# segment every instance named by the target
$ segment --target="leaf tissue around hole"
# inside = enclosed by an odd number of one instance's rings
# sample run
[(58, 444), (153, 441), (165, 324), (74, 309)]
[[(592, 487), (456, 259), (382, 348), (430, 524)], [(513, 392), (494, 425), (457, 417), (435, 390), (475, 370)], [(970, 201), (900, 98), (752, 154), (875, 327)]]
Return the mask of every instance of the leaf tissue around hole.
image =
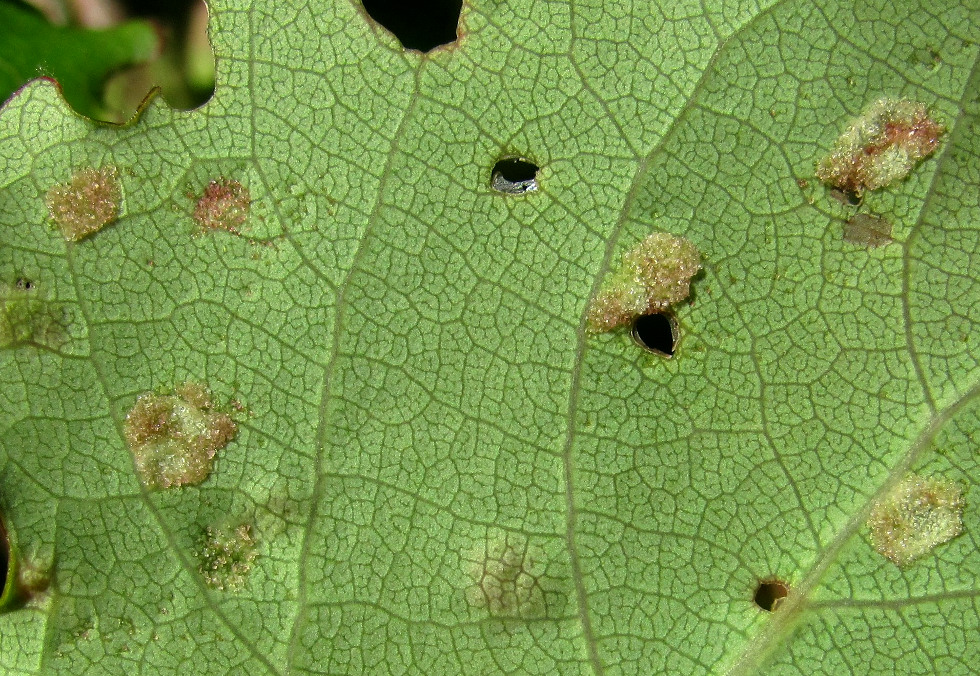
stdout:
[(963, 531), (962, 513), (964, 504), (961, 487), (950, 481), (911, 474), (874, 505), (868, 522), (871, 532), (871, 542), (876, 551), (901, 567), (905, 566), (931, 552), (935, 547), (952, 539)]
[(699, 251), (688, 239), (665, 233), (653, 233), (623, 255), (620, 268), (611, 273), (590, 305), (587, 318), (590, 332), (605, 332), (626, 324), (639, 316), (663, 311), (689, 297), (691, 279), (701, 268)]
[(228, 414), (214, 411), (210, 391), (202, 385), (188, 382), (178, 387), (173, 395), (141, 394), (128, 414), (124, 426), (125, 437), (133, 456), (136, 470), (140, 481), (149, 488), (171, 488), (203, 482), (211, 473), (216, 453), (235, 437), (238, 428)]
[(362, 5), (371, 18), (392, 33), (406, 49), (411, 49), (427, 52), (439, 46), (455, 42), (458, 38), (457, 31), (463, 0), (363, 0)]
[(788, 596), (790, 589), (787, 583), (778, 579), (768, 579), (760, 582), (756, 590), (754, 597), (754, 601), (759, 608), (768, 612), (772, 612), (776, 610), (784, 598)]
[(673, 355), (679, 335), (679, 331), (676, 320), (670, 313), (655, 313), (648, 315), (642, 315), (635, 320), (632, 331), (632, 337), (637, 344), (649, 351), (669, 359)]
[(501, 159), (495, 163), (491, 176), (491, 188), (498, 192), (511, 195), (519, 195), (538, 190), (537, 175), (539, 167), (530, 161), (520, 158), (514, 157)]

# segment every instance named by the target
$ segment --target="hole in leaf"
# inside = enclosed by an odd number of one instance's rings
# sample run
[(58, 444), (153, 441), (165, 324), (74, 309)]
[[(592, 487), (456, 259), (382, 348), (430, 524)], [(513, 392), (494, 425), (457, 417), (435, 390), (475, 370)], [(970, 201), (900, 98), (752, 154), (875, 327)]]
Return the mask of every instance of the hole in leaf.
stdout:
[(777, 608), (779, 604), (788, 594), (790, 589), (787, 583), (777, 579), (761, 581), (755, 593), (754, 599), (755, 603), (762, 609), (768, 612), (773, 612)]
[(634, 323), (632, 331), (633, 338), (637, 344), (649, 351), (667, 358), (672, 357), (679, 337), (679, 331), (676, 320), (673, 316), (667, 313), (655, 313), (638, 317)]
[(7, 589), (8, 583), (7, 579), (10, 568), (10, 545), (6, 529), (2, 517), (0, 517), (0, 599), (4, 598)]
[(453, 43), (458, 39), (457, 30), (463, 0), (363, 0), (362, 4), (372, 19), (394, 34), (405, 48), (427, 52), (442, 45)]
[(1, 514), (0, 515), (0, 613), (5, 613), (28, 607), (42, 608), (48, 600), (47, 592), (51, 581), (51, 564), (42, 564), (38, 561), (21, 555), (12, 539)]
[(854, 192), (845, 191), (835, 188), (828, 189), (829, 196), (836, 201), (846, 206), (859, 206), (863, 200), (861, 196)]
[(518, 195), (537, 190), (537, 174), (539, 167), (530, 161), (516, 157), (500, 159), (493, 167), (491, 178), (491, 188), (499, 192)]

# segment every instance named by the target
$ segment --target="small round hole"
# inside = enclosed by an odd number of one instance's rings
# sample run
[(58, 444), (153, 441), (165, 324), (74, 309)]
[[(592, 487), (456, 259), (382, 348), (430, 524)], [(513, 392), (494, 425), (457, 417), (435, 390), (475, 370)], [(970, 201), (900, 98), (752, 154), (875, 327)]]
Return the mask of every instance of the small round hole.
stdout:
[(781, 601), (788, 595), (790, 589), (786, 582), (779, 580), (767, 580), (760, 583), (755, 593), (754, 600), (758, 607), (768, 612), (776, 610)]
[(372, 19), (394, 34), (405, 48), (427, 52), (442, 45), (453, 43), (458, 39), (457, 30), (463, 0), (362, 0), (363, 6)]
[(491, 188), (499, 192), (510, 194), (522, 194), (533, 191), (538, 189), (537, 174), (539, 167), (535, 164), (523, 158), (512, 157), (499, 160), (494, 166), (491, 175)]
[(674, 353), (679, 336), (679, 331), (676, 320), (673, 316), (667, 313), (657, 313), (639, 316), (635, 321), (633, 326), (632, 335), (636, 343), (645, 349), (659, 355), (670, 358)]

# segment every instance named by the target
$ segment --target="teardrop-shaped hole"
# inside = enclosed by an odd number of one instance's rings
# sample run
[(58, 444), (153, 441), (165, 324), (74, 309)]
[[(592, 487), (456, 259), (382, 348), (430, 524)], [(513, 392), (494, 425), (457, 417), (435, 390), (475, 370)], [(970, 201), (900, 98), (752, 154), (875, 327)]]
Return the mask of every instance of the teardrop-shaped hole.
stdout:
[(670, 313), (656, 313), (640, 316), (635, 320), (632, 331), (632, 337), (638, 345), (655, 354), (668, 358), (673, 356), (679, 337), (679, 329), (676, 319)]

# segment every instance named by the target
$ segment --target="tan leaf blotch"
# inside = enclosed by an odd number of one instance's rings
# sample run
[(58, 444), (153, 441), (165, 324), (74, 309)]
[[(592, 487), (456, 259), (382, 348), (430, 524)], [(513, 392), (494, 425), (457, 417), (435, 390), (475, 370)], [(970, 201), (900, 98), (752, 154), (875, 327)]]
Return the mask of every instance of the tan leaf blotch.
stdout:
[(691, 279), (700, 269), (700, 254), (696, 247), (686, 238), (664, 233), (656, 233), (648, 236), (623, 256), (620, 268), (611, 273), (592, 302), (587, 315), (589, 329), (594, 332), (605, 332), (627, 323), (639, 316), (665, 310), (689, 297)]
[(74, 173), (69, 183), (56, 185), (49, 189), (46, 196), (46, 203), (50, 216), (59, 226), (65, 239), (69, 241), (78, 241), (100, 230), (118, 217), (121, 198), (121, 187), (116, 167), (106, 166), (98, 169), (92, 168), (81, 169)]
[(891, 237), (892, 225), (888, 220), (880, 217), (864, 214), (856, 214), (845, 223), (843, 234), (844, 242), (860, 245), (869, 248), (875, 248), (889, 244), (895, 240)]
[(497, 617), (525, 618), (541, 615), (545, 609), (545, 596), (542, 586), (541, 554), (522, 537), (511, 534), (501, 537), (495, 536), (486, 541), (483, 551), (475, 552), (470, 560), (471, 585), (466, 589), (467, 602), (472, 606), (485, 609)]
[(962, 531), (963, 496), (959, 486), (950, 481), (911, 474), (875, 504), (868, 522), (871, 532), (871, 543), (878, 552), (899, 566), (905, 566), (927, 554), (937, 546), (952, 539)]

